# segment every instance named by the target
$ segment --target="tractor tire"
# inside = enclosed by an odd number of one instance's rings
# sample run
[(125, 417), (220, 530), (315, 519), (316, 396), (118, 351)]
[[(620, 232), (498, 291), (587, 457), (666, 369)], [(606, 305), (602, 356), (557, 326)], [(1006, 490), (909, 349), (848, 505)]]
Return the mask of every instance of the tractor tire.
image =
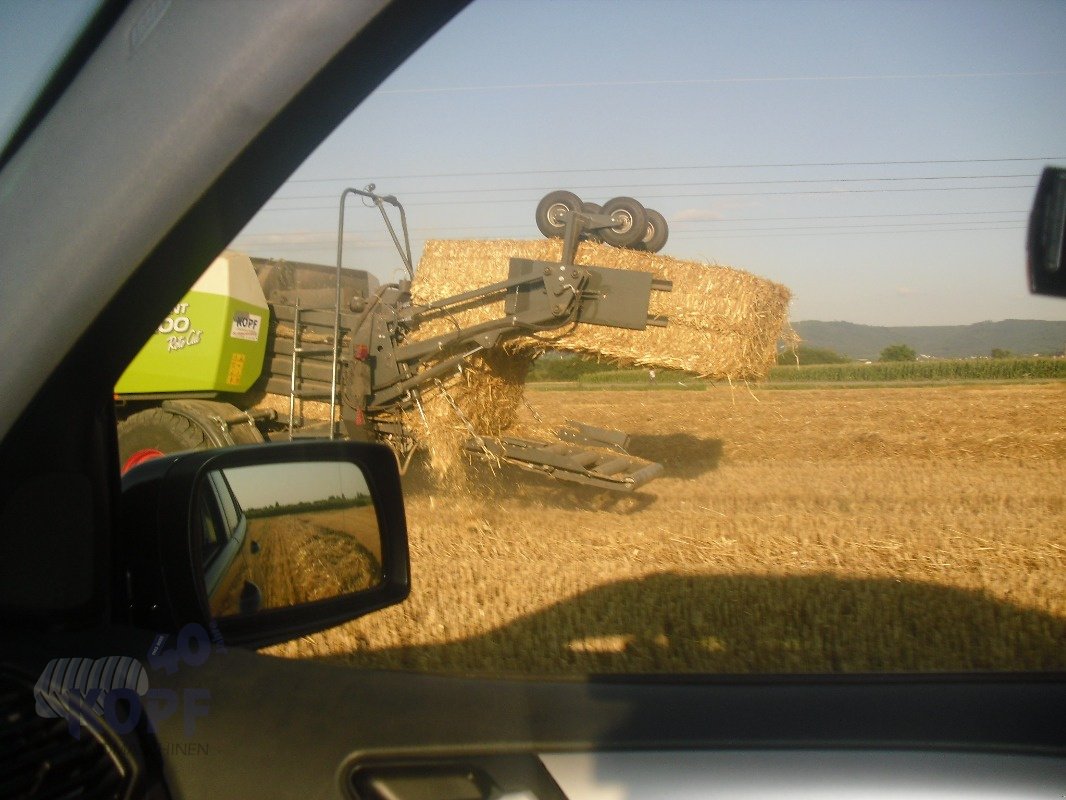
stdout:
[(546, 238), (561, 238), (565, 235), (566, 221), (564, 216), (566, 212), (580, 212), (584, 206), (578, 196), (568, 191), (554, 191), (545, 196), (538, 204), (535, 215), (537, 227)]
[(599, 234), (606, 243), (613, 246), (629, 248), (634, 246), (644, 238), (647, 230), (647, 215), (643, 205), (633, 198), (625, 197), (615, 197), (603, 204), (603, 213), (611, 217), (616, 224), (612, 227), (599, 229)]
[(645, 235), (640, 243), (640, 249), (653, 253), (659, 252), (665, 246), (669, 232), (667, 222), (661, 213), (655, 210), (646, 209), (647, 221), (647, 227)]
[(212, 445), (206, 433), (191, 420), (159, 408), (153, 408), (133, 414), (117, 426), (120, 463), (123, 473), (134, 466), (152, 458), (180, 451), (209, 449)]

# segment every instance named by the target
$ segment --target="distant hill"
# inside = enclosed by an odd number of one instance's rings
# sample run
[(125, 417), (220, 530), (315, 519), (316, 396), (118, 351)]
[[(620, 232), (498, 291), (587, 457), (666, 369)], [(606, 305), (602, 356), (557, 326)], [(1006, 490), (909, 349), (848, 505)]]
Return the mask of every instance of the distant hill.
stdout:
[(943, 358), (988, 356), (993, 348), (1008, 350), (1017, 355), (1049, 355), (1062, 353), (1066, 347), (1066, 321), (1018, 320), (1005, 320), (957, 326), (924, 326), (880, 327), (843, 322), (805, 321), (793, 323), (794, 328), (808, 346), (827, 348), (854, 358), (875, 360), (886, 346), (893, 344), (907, 344), (921, 354)]

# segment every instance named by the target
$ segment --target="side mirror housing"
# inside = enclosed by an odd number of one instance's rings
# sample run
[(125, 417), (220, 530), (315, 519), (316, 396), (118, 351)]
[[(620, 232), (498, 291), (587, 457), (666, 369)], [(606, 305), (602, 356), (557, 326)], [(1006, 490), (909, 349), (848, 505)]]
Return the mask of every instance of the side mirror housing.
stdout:
[(1029, 223), (1027, 247), (1028, 255), (1028, 272), (1031, 291), (1038, 294), (1066, 297), (1066, 168), (1047, 167), (1043, 172), (1034, 201)]
[(130, 470), (123, 478), (121, 537), (129, 560), (115, 566), (123, 584), (117, 593), (129, 607), (129, 623), (160, 631), (174, 631), (188, 623), (215, 625), (226, 644), (262, 647), (319, 631), (402, 601), (409, 594), (409, 559), (406, 524), (398, 469), (392, 452), (383, 445), (345, 442), (309, 441), (190, 452), (156, 458)]

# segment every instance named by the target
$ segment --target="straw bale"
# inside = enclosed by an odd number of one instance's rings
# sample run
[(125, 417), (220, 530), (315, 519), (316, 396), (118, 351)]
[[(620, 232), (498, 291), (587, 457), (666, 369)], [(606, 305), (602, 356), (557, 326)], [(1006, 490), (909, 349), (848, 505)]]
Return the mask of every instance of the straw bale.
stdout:
[[(514, 340), (470, 358), (462, 369), (421, 390), (421, 409), (401, 413), (406, 425), (429, 455), (429, 468), (441, 483), (462, 485), (463, 444), (472, 434), (493, 439), (514, 427), (522, 404), (525, 380), (534, 357), (549, 349), (572, 351), (627, 365), (679, 369), (716, 379), (749, 380), (764, 378), (776, 357), (776, 346), (783, 333), (788, 340), (787, 308), (791, 293), (784, 287), (740, 270), (585, 242), (578, 247), (576, 264), (644, 271), (673, 282), (672, 293), (652, 292), (649, 313), (669, 317), (669, 326), (638, 331), (581, 324)], [(427, 241), (412, 287), (413, 300), (417, 305), (507, 279), (510, 257), (557, 262), (561, 257), (561, 240), (540, 239), (529, 241)], [(413, 338), (424, 339), (504, 316), (503, 300), (486, 305), (462, 308), (421, 326)], [(328, 408), (302, 408), (307, 416), (317, 413), (328, 419)], [(280, 408), (288, 416), (287, 398), (271, 398)], [(291, 336), (291, 331), (278, 329), (278, 336)], [(388, 412), (384, 416), (390, 419), (401, 412)]]
[[(786, 287), (731, 267), (685, 261), (662, 255), (617, 248), (593, 242), (581, 242), (575, 257), (575, 264), (644, 271), (673, 282), (672, 293), (652, 292), (649, 313), (669, 317), (669, 327), (636, 331), (581, 323), (535, 341), (524, 339), (512, 343), (509, 349), (539, 352), (549, 347), (605, 358), (624, 365), (679, 369), (713, 379), (756, 380), (766, 377), (775, 360), (779, 338), (790, 338), (786, 312), (791, 295)], [(424, 303), (506, 279), (510, 258), (515, 257), (557, 262), (561, 258), (562, 242), (558, 239), (531, 240), (427, 240), (411, 290), (415, 303)], [(464, 309), (419, 331), (419, 339), (503, 316), (503, 300), (494, 304)]]
[[(534, 357), (531, 351), (513, 352), (499, 347), (469, 358), (461, 370), (423, 388), (421, 395), (422, 411), (407, 415), (404, 420), (418, 442), (428, 452), (430, 469), (438, 480), (455, 488), (463, 481), (459, 470), (464, 442), (474, 434), (495, 439), (513, 425), (523, 400), (523, 387)], [(329, 420), (330, 405), (326, 402), (296, 399), (295, 412), (297, 424)], [(253, 408), (274, 410), (280, 422), (288, 421), (289, 399), (287, 395), (265, 393), (258, 397)], [(303, 341), (329, 341), (330, 337), (319, 336), (311, 330), (300, 334)], [(293, 328), (279, 325), (276, 334), (280, 338), (292, 338)], [(383, 419), (399, 421), (397, 413), (385, 412)]]
[[(531, 355), (523, 353), (507, 353), (498, 347), (470, 358), (463, 368), (445, 379), (431, 383), (420, 392), (421, 411), (403, 413), (407, 426), (421, 447), (428, 453), (430, 470), (440, 482), (450, 485), (461, 484), (463, 476), (456, 468), (460, 466), (464, 442), (475, 436), (491, 439), (498, 438), (515, 423), (523, 397), (525, 380), (533, 360)], [(385, 419), (397, 418), (392, 412), (386, 412)]]
[(533, 362), (532, 355), (524, 352), (509, 353), (499, 348), (494, 348), (474, 358), (463, 370), (461, 377), (450, 391), (460, 410), (471, 422), (477, 434), (496, 437), (514, 424), (519, 406), (522, 401), (525, 381)]

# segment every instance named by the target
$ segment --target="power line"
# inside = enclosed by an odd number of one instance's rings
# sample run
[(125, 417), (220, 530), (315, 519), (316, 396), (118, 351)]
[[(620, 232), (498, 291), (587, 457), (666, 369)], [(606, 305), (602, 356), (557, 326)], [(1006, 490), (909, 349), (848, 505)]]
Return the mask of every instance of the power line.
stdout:
[[(973, 221), (924, 223), (920, 222), (887, 224), (863, 223), (852, 225), (804, 226), (774, 226), (689, 230), (674, 232), (670, 239), (687, 240), (730, 238), (759, 238), (763, 235), (775, 237), (783, 235), (810, 236), (827, 236), (861, 234), (930, 233), (947, 233), (998, 230), (1024, 230), (1026, 226), (1011, 220), (990, 220), (979, 227), (973, 227)], [(239, 237), (235, 244), (256, 248), (285, 249), (316, 249), (335, 246), (331, 231), (316, 232), (292, 232), (294, 236), (300, 236), (300, 241), (254, 241), (255, 236)], [(390, 244), (385, 238), (360, 240), (350, 243), (357, 248), (381, 249)]]
[(459, 93), (482, 91), (506, 91), (538, 89), (599, 88), (651, 86), (686, 86), (724, 84), (831, 82), (849, 82), (928, 79), (965, 79), (999, 77), (1035, 77), (1063, 75), (1066, 71), (1051, 70), (1047, 71), (929, 73), (909, 73), (877, 75), (733, 77), (717, 78), (669, 79), (653, 79), (622, 81), (596, 81), (550, 82), (518, 84), (476, 85), (440, 87), (379, 89), (376, 94), (385, 95)]
[[(746, 231), (768, 231), (791, 230), (813, 231), (822, 230), (835, 230), (847, 228), (912, 228), (916, 226), (927, 226), (931, 230), (938, 229), (946, 231), (957, 229), (948, 226), (973, 225), (973, 220), (952, 222), (917, 222), (895, 223), (860, 223), (853, 225), (847, 224), (816, 226), (796, 226), (782, 227), (770, 226), (766, 227), (712, 228), (687, 228), (674, 233), (710, 233)], [(988, 220), (982, 224), (989, 225), (996, 225), (1003, 224), (1016, 225), (1019, 220)]]
[[(969, 217), (982, 215), (1027, 214), (1027, 211), (977, 211), (973, 212), (947, 212), (871, 214), (859, 215), (823, 215), (788, 217), (754, 217), (713, 220), (694, 220), (694, 222), (709, 222), (729, 226), (739, 222), (783, 222), (928, 217), (963, 216)], [(242, 241), (260, 241), (265, 245), (280, 236), (301, 237), (310, 242), (335, 241), (336, 234), (334, 230), (323, 229), (319, 230), (298, 230), (281, 233), (257, 234), (247, 234), (240, 237)], [(475, 231), (498, 230), (515, 231), (529, 228), (525, 221), (506, 225), (478, 226), (437, 226), (412, 228), (410, 233), (416, 235), (428, 234), (432, 235), (453, 233), (459, 231)], [(933, 226), (970, 225), (974, 220), (924, 222), (913, 218), (910, 222), (896, 223), (861, 223), (855, 226), (844, 224), (838, 225), (816, 226), (820, 229), (833, 229), (845, 227)], [(679, 235), (691, 232), (730, 232), (736, 228), (689, 228), (681, 222), (671, 222), (673, 229), (672, 235)], [(348, 236), (380, 233), (380, 227), (370, 228), (353, 228), (346, 232)], [(795, 226), (790, 228), (756, 227), (741, 230), (810, 230), (813, 226)], [(1020, 222), (1017, 220), (989, 220), (981, 224), (1003, 224)]]
[[(500, 171), (436, 173), (376, 176), (373, 181), (412, 179), (527, 175), (541, 174), (554, 175), (584, 173), (688, 170), (711, 169), (751, 169), (820, 167), (925, 165), (987, 163), (1001, 163), (1066, 160), (1066, 155), (1053, 156), (959, 159), (903, 160), (873, 161), (726, 164), (626, 167), (609, 167)], [(357, 178), (301, 178), (291, 179), (285, 183), (324, 183), (328, 182), (353, 183), (366, 182), (367, 177)]]
[(998, 227), (994, 226), (984, 227), (944, 229), (922, 229), (886, 231), (882, 230), (832, 231), (813, 233), (806, 233), (798, 228), (794, 232), (786, 233), (753, 231), (744, 233), (735, 233), (725, 232), (703, 236), (691, 235), (684, 235), (670, 238), (687, 239), (697, 239), (704, 238), (713, 240), (727, 238), (778, 238), (791, 236), (798, 237), (818, 237), (860, 235), (891, 235), (921, 233), (935, 233), (940, 234), (960, 232), (981, 232), (992, 231), (1025, 230), (1025, 225)]
[[(1009, 210), (991, 211), (887, 213), (879, 214), (819, 215), (780, 217), (740, 217), (716, 219), (668, 220), (669, 224), (677, 231), (694, 230), (685, 226), (687, 222), (716, 223), (727, 225), (740, 222), (820, 221), (842, 219), (866, 219), (928, 217), (1002, 215), (1009, 214), (1030, 214), (1028, 210), (1013, 211)], [(513, 230), (520, 227), (526, 227), (525, 221), (504, 225), (457, 226), (447, 226), (447, 231), (482, 230)], [(411, 228), (412, 233), (441, 230), (441, 226)], [(942, 224), (969, 224), (969, 220), (954, 223), (948, 222)], [(941, 224), (939, 223), (922, 223), (919, 219), (909, 224)], [(373, 232), (368, 229), (358, 232)], [(322, 231), (324, 235), (330, 231)]]
[[(1025, 231), (1025, 225), (995, 225), (977, 227), (941, 229), (923, 228), (890, 230), (836, 230), (809, 232), (801, 228), (775, 230), (771, 229), (760, 229), (736, 232), (725, 231), (706, 234), (689, 233), (671, 237), (672, 240), (695, 241), (703, 240), (714, 241), (729, 239), (807, 238), (814, 237), (822, 238), (841, 236), (891, 236), (917, 234), (936, 234), (1019, 231)], [(284, 251), (302, 251), (333, 250), (335, 242), (280, 242), (269, 244), (242, 243), (237, 239), (233, 246), (246, 247), (250, 250), (275, 252)], [(355, 251), (393, 251), (393, 243), (383, 239), (376, 241), (361, 241), (355, 247)]]
[[(883, 182), (959, 180), (1036, 178), (1039, 176), (1032, 173), (1014, 173), (1012, 174), (924, 176), (908, 177), (893, 176), (889, 177), (804, 179), (758, 180), (675, 182), (637, 183), (626, 184), (628, 188), (749, 185), (809, 184), (830, 183)], [(476, 193), (490, 193), (528, 191), (545, 191), (545, 186), (520, 187), (416, 190), (403, 192), (405, 196)], [(288, 200), (321, 200), (335, 198), (331, 195), (316, 194), (273, 197), (269, 202)], [(583, 185), (569, 186), (569, 190), (612, 189), (622, 184)]]
[[(700, 193), (677, 193), (644, 195), (644, 199), (758, 197), (798, 195), (834, 195), (868, 193), (955, 191), (987, 191), (1023, 189), (1032, 190), (1033, 186), (1029, 184), (994, 186), (896, 188), (856, 189), (812, 190), (805, 189), (792, 191)], [(465, 205), (520, 203), (535, 204), (540, 198), (506, 198), (417, 202), (404, 205), (409, 208), (446, 205), (450, 206)], [(335, 205), (328, 206), (310, 206), (264, 207), (259, 212), (335, 210)]]
[(945, 216), (969, 216), (995, 214), (1028, 214), (1029, 210), (1019, 211), (980, 211), (958, 212), (925, 212), (843, 215), (821, 215), (790, 217), (770, 217), (732, 218), (713, 220), (680, 220), (672, 221), (671, 224), (682, 224), (687, 221), (698, 222), (720, 222), (725, 223), (759, 221), (793, 221), (808, 220), (817, 221), (829, 219), (862, 219), (908, 217)]

